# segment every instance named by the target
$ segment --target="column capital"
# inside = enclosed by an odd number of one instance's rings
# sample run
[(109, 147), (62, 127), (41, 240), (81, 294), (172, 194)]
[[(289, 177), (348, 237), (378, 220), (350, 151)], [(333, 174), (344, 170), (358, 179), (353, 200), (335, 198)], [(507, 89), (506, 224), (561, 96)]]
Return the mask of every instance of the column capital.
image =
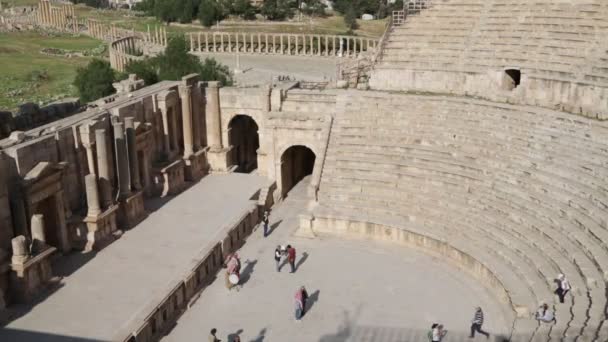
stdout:
[(180, 97), (189, 96), (191, 96), (192, 90), (192, 85), (191, 85), (182, 84), (178, 86), (178, 90), (180, 95)]

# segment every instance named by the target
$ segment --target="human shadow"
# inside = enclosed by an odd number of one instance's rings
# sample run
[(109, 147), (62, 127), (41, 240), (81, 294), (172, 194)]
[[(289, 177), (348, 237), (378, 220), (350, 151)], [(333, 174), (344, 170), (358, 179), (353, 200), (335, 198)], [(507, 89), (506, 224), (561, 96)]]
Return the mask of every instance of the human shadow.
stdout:
[(299, 270), (300, 266), (306, 261), (309, 255), (307, 252), (303, 252), (302, 255), (297, 262), (294, 269)]
[(239, 336), (243, 331), (243, 329), (239, 329), (234, 333), (232, 333), (227, 336), (227, 342), (233, 342), (237, 336)]
[(307, 306), (305, 309), (306, 314), (308, 314), (316, 302), (318, 302), (320, 293), (320, 289), (319, 291), (318, 289), (310, 295), (309, 296), (307, 301), (306, 302)]
[(282, 220), (280, 220), (276, 222), (269, 226), (269, 229), (267, 233), (267, 236), (270, 236), (274, 231), (282, 222)]
[(251, 342), (262, 342), (264, 341), (266, 332), (267, 332), (267, 328), (262, 328), (264, 329), (261, 329), (257, 336), (253, 339), (249, 341)]
[(256, 260), (250, 261), (248, 259), (245, 263), (245, 266), (241, 272), (240, 279), (240, 284), (243, 285), (250, 279), (252, 273), (254, 268), (258, 261)]

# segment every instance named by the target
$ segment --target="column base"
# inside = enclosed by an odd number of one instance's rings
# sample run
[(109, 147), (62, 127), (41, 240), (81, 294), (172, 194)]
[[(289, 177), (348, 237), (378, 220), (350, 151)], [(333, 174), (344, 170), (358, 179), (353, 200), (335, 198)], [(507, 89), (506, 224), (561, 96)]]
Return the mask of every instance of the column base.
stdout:
[(116, 236), (121, 233), (117, 228), (117, 213), (119, 206), (117, 205), (113, 205), (98, 215), (93, 217), (89, 216), (85, 217), (83, 221), (86, 223), (87, 229), (87, 241), (84, 249), (85, 251), (100, 250), (115, 240)]
[(44, 251), (33, 257), (23, 263), (14, 263), (10, 265), (12, 271), (10, 276), (11, 292), (13, 301), (19, 303), (26, 303), (30, 302), (37, 297), (40, 293), (44, 291), (47, 286), (51, 282), (52, 276), (51, 256), (58, 250), (54, 247), (48, 246)]
[(212, 148), (207, 151), (207, 157), (210, 168), (209, 173), (225, 173), (233, 171), (232, 164), (232, 160), (231, 156), (232, 146), (227, 148)]
[(185, 181), (197, 181), (203, 177), (208, 173), (209, 166), (207, 162), (207, 154), (205, 150), (199, 150), (192, 155), (188, 158), (184, 159), (185, 165)]
[(143, 191), (139, 191), (119, 201), (119, 209), (117, 215), (117, 220), (118, 226), (122, 230), (124, 230), (132, 228), (144, 219), (146, 218), (147, 214), (144, 207), (144, 200)]
[(185, 185), (185, 165), (184, 161), (180, 159), (172, 163), (165, 167), (160, 170), (163, 180), (161, 197), (165, 197), (170, 195), (174, 195), (180, 192), (184, 189)]

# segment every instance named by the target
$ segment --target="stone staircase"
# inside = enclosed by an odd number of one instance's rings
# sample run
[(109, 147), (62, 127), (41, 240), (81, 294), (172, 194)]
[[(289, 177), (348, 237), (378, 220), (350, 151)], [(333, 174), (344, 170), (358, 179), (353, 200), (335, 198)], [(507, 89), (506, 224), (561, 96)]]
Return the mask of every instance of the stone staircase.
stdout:
[[(606, 279), (608, 275), (608, 204), (608, 124), (543, 109), (499, 104), (463, 98), (420, 96), (384, 93), (349, 91), (337, 98), (336, 112), (319, 191), (319, 204), (314, 217), (329, 217), (384, 225), (426, 236), (446, 243), (479, 261), (494, 274), (508, 295), (514, 319), (513, 340), (556, 341), (608, 341), (608, 324), (606, 320)], [(555, 276), (564, 272), (569, 278), (574, 290), (566, 303), (560, 305), (553, 293)], [(553, 325), (538, 325), (532, 316), (539, 304), (546, 303), (553, 306), (558, 321)]]

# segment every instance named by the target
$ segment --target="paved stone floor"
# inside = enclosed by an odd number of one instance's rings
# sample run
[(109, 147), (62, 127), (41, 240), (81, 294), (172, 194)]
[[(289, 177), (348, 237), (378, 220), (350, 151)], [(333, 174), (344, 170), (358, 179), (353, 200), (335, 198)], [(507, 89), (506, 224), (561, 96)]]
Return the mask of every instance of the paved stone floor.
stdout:
[[(445, 341), (470, 341), (466, 336), (475, 305), (484, 307), (486, 319), (484, 327), (494, 335), (505, 333), (508, 325), (504, 318), (502, 308), (485, 289), (468, 276), (427, 255), (395, 245), (370, 241), (346, 241), (328, 237), (311, 240), (291, 236), (297, 224), (297, 215), (306, 209), (309, 203), (305, 195), (304, 180), (289, 195), (287, 200), (276, 206), (271, 215), (272, 234), (264, 240), (261, 230), (254, 232), (240, 252), (243, 268), (244, 285), (239, 291), (229, 292), (224, 286), (222, 277), (205, 289), (198, 300), (181, 318), (170, 334), (164, 338), (163, 342), (205, 341), (211, 328), (217, 328), (222, 342), (231, 342), (233, 335), (239, 333), (242, 341), (261, 342), (289, 341), (293, 342), (368, 341), (372, 342), (425, 341), (427, 329), (434, 322), (443, 323), (449, 331)], [(276, 244), (293, 244), (298, 251), (299, 266), (295, 274), (289, 274), (289, 265), (285, 265), (280, 273), (276, 273), (273, 255)], [(309, 311), (300, 323), (294, 320), (294, 293), (300, 285), (306, 286), (311, 297)], [(487, 340), (481, 335), (478, 340)]]
[[(269, 83), (274, 76), (283, 75), (288, 75), (298, 80), (313, 81), (319, 81), (335, 79), (336, 75), (336, 65), (337, 59), (318, 57), (302, 57), (275, 55), (248, 55), (244, 54), (240, 56), (241, 68), (245, 73), (235, 75), (238, 85), (256, 85)], [(233, 71), (236, 64), (236, 59), (234, 54), (198, 54), (203, 57), (212, 57), (226, 65)]]
[(232, 174), (208, 176), (182, 193), (170, 199), (165, 203), (150, 203), (160, 207), (149, 215), (147, 219), (96, 255), (90, 253), (86, 255), (74, 253), (63, 259), (58, 271), (66, 274), (59, 288), (47, 298), (33, 307), (16, 307), (17, 311), (21, 316), (0, 330), (0, 341), (83, 341), (87, 339), (109, 341), (120, 327), (126, 324), (150, 301), (165, 295), (165, 287), (185, 271), (191, 260), (208, 244), (218, 239), (217, 235), (227, 221), (243, 214), (249, 204), (249, 200), (268, 180), (255, 175)]

